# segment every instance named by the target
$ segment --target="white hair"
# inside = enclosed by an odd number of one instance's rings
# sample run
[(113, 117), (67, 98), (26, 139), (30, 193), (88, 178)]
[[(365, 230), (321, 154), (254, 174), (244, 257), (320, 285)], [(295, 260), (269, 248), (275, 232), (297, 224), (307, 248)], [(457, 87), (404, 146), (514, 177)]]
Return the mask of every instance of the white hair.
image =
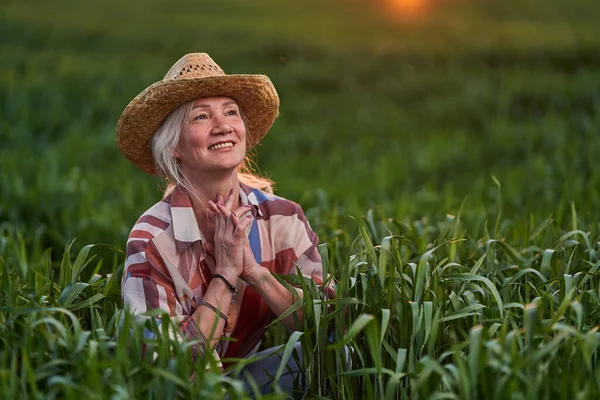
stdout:
[[(152, 153), (156, 168), (159, 174), (163, 177), (167, 179), (169, 183), (165, 191), (165, 195), (169, 193), (177, 186), (181, 186), (190, 193), (193, 193), (192, 186), (189, 180), (182, 172), (181, 166), (174, 153), (180, 138), (184, 122), (191, 111), (193, 107), (194, 101), (189, 101), (172, 111), (163, 122), (153, 135), (152, 142)], [(267, 178), (261, 177), (255, 174), (251, 167), (252, 161), (247, 153), (242, 163), (238, 168), (238, 177), (241, 182), (251, 187), (266, 191), (272, 193), (273, 182)], [(247, 129), (247, 122), (245, 117), (240, 108), (241, 116)], [(248, 130), (245, 135), (249, 135)]]
[(184, 122), (192, 107), (194, 102), (189, 102), (180, 106), (169, 114), (162, 124), (156, 131), (152, 139), (152, 152), (156, 168), (159, 174), (175, 185), (179, 185), (190, 191), (191, 188), (189, 182), (183, 174), (179, 162), (173, 154), (179, 141)]

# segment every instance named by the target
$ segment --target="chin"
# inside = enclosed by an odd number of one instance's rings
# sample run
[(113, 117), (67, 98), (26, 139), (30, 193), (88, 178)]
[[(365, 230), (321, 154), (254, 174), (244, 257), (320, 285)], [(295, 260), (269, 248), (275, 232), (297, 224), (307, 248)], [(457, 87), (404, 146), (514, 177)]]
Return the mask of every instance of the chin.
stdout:
[(215, 165), (213, 170), (220, 171), (234, 170), (236, 169), (242, 164), (243, 160), (242, 161), (236, 162), (229, 162)]

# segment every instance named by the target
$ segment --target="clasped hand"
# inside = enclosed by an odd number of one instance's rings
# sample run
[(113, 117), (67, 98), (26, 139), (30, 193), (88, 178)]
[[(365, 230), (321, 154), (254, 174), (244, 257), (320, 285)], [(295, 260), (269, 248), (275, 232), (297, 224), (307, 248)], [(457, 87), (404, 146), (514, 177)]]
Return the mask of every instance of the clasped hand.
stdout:
[(247, 282), (262, 268), (256, 261), (252, 252), (247, 235), (247, 229), (252, 221), (252, 215), (248, 214), (246, 217), (240, 218), (251, 209), (251, 206), (243, 206), (232, 211), (234, 200), (233, 189), (225, 200), (220, 195), (214, 200), (208, 200), (209, 209), (213, 214), (215, 225), (214, 246), (215, 268), (215, 273), (220, 273), (235, 281), (238, 277)]

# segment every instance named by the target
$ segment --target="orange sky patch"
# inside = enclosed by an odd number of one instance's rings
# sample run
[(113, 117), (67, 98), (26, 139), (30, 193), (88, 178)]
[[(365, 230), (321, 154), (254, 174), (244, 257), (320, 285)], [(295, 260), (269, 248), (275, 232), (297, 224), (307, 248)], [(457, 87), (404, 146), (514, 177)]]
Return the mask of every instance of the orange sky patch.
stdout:
[(425, 10), (427, 5), (429, 1), (427, 0), (386, 0), (392, 10), (397, 13), (404, 16), (417, 15), (421, 13)]

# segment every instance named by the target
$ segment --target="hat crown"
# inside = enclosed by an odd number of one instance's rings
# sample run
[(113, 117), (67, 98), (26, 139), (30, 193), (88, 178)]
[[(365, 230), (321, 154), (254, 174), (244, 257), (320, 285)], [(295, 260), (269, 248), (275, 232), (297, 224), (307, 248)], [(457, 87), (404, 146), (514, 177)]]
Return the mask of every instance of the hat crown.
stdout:
[(190, 53), (179, 59), (169, 70), (163, 79), (165, 80), (193, 79), (220, 76), (224, 76), (225, 74), (222, 68), (217, 64), (212, 59), (207, 53)]

